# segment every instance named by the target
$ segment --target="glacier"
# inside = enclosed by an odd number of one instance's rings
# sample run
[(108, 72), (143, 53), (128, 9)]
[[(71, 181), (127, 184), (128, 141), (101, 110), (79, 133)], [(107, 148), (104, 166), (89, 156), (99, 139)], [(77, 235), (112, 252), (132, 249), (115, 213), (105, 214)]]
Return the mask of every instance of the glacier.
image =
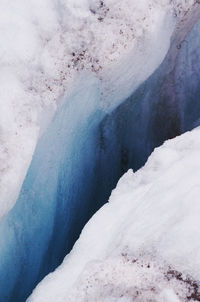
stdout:
[[(130, 168), (137, 170), (143, 166), (154, 148), (162, 144), (165, 140), (176, 136), (199, 125), (200, 121), (198, 100), (199, 96), (198, 51), (200, 42), (198, 36), (200, 24), (196, 23), (199, 17), (199, 4), (195, 1), (142, 1), (138, 3), (127, 1), (121, 6), (113, 1), (105, 1), (106, 5), (100, 6), (96, 1), (54, 1), (46, 0), (40, 9), (39, 2), (30, 1), (32, 9), (26, 4), (22, 10), (17, 2), (6, 9), (16, 17), (19, 9), (30, 17), (33, 36), (37, 41), (36, 28), (41, 39), (41, 45), (28, 43), (25, 49), (11, 47), (12, 50), (4, 64), (9, 63), (2, 77), (1, 96), (1, 154), (0, 228), (0, 301), (23, 302), (42, 278), (57, 267), (73, 246), (86, 222), (108, 199), (119, 178)], [(107, 39), (100, 50), (97, 46), (101, 44), (106, 30), (111, 30), (112, 40)], [(80, 60), (82, 48), (79, 44), (82, 40), (87, 42), (85, 58)], [(30, 31), (26, 17), (22, 25), (17, 18), (16, 23)], [(114, 9), (105, 14), (105, 9), (112, 8), (112, 4)], [(104, 15), (105, 21), (96, 19), (96, 14), (99, 19)], [(124, 31), (124, 35), (119, 36), (119, 29)], [(10, 68), (11, 64), (16, 65), (13, 72)], [(26, 31), (24, 37), (17, 38), (27, 40)], [(65, 69), (69, 61), (72, 66)], [(125, 26), (121, 29), (121, 21)], [(134, 26), (134, 34), (130, 30)], [(114, 47), (111, 42), (116, 40)], [(79, 33), (82, 27), (81, 39)], [(37, 54), (37, 60), (32, 58)]]

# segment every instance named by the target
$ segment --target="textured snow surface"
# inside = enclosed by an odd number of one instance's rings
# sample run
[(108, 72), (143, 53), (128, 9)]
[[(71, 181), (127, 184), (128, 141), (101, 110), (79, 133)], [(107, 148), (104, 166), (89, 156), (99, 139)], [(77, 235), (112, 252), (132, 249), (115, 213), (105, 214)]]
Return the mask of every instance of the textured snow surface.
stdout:
[(99, 1), (95, 0), (31, 0), (27, 1), (23, 0), (10, 1), (0, 0), (0, 93), (0, 216), (4, 215), (14, 204), (29, 166), (39, 136), (51, 119), (62, 96), (70, 93), (70, 88), (81, 71), (86, 70), (93, 73), (98, 77), (101, 93), (102, 109), (109, 111), (126, 97), (157, 68), (162, 61), (169, 47), (171, 36), (175, 22), (186, 15), (197, 1), (144, 0), (140, 1), (122, 0), (124, 1), (108, 0)]
[(199, 201), (200, 191), (200, 161), (199, 157), (200, 145), (200, 127), (172, 140), (165, 142), (163, 146), (155, 149), (145, 166), (135, 173), (130, 170), (121, 178), (116, 188), (112, 193), (109, 202), (96, 213), (86, 226), (72, 251), (65, 259), (62, 265), (53, 273), (49, 275), (42, 281), (28, 300), (30, 302), (99, 301), (162, 301), (172, 302), (177, 301), (199, 301), (200, 294), (199, 290), (200, 270), (200, 243), (198, 239), (200, 235), (200, 224), (199, 219), (200, 205)]

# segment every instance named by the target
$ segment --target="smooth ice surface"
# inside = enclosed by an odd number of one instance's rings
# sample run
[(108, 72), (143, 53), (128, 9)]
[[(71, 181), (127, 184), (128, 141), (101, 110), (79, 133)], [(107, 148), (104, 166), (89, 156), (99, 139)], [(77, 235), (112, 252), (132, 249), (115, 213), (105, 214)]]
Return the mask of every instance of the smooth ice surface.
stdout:
[[(39, 136), (43, 133), (57, 109), (57, 105), (64, 95), (69, 94), (79, 74), (85, 69), (99, 78), (101, 94), (101, 106), (105, 111), (110, 111), (132, 93), (134, 89), (150, 75), (161, 63), (169, 47), (171, 34), (176, 23), (183, 20), (190, 10), (199, 4), (194, 1), (145, 0), (139, 1), (132, 1), (128, 0), (121, 2), (114, 0), (97, 1), (87, 0), (78, 1), (50, 0), (10, 1), (0, 0), (0, 7), (0, 62), (1, 66), (0, 79), (1, 83), (0, 92), (0, 218), (14, 206), (32, 158)], [(109, 35), (104, 34), (109, 31)]]
[(116, 188), (112, 193), (108, 203), (99, 210), (87, 224), (72, 251), (65, 259), (62, 265), (53, 273), (47, 276), (39, 285), (28, 300), (29, 302), (66, 301), (131, 301), (134, 296), (136, 301), (148, 301), (152, 298), (156, 301), (183, 301), (189, 296), (196, 281), (191, 280), (200, 280), (200, 245), (199, 241), (200, 231), (199, 215), (200, 207), (199, 201), (200, 189), (200, 162), (199, 158), (200, 144), (200, 127), (172, 140), (165, 142), (163, 146), (155, 149), (145, 166), (136, 173), (130, 170), (121, 178)]

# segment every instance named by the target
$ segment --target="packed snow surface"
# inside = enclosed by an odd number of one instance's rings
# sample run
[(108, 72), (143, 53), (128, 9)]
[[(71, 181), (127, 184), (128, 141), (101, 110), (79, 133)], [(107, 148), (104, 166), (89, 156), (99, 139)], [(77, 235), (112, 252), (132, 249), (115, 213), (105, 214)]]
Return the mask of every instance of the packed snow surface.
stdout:
[(87, 224), (72, 251), (65, 259), (63, 263), (55, 272), (50, 274), (42, 281), (28, 300), (30, 302), (63, 302), (126, 301), (164, 301), (168, 302), (189, 301), (199, 301), (200, 293), (199, 289), (200, 271), (200, 224), (199, 219), (200, 205), (199, 201), (200, 191), (200, 127), (172, 140), (165, 142), (163, 146), (155, 149), (145, 166), (135, 173), (131, 169), (121, 178), (116, 188), (112, 193), (109, 202), (100, 209)]
[(14, 204), (17, 198), (35, 149), (39, 137), (46, 127), (54, 114), (62, 97), (69, 94), (79, 74), (85, 70), (94, 74), (98, 78), (101, 95), (101, 110), (110, 111), (124, 99), (158, 67), (166, 54), (170, 44), (170, 40), (175, 24), (185, 17), (192, 8), (197, 5), (197, 1), (163, 0), (144, 0), (140, 1), (126, 0), (121, 1), (111, 0), (31, 0), (27, 1), (23, 0), (10, 1), (0, 0), (0, 105), (0, 217), (6, 214)]

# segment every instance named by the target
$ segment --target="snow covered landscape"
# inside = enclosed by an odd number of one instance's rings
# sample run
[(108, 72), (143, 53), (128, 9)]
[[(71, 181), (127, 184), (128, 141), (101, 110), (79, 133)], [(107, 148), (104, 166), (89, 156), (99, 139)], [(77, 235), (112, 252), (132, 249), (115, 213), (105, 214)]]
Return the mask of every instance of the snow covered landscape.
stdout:
[(18, 302), (123, 301), (164, 301), (168, 302), (185, 301), (200, 301), (200, 252), (199, 241), (200, 163), (198, 155), (200, 151), (200, 72), (200, 2), (196, 0), (42, 0), (15, 0), (0, 0), (0, 80), (0, 302)]

